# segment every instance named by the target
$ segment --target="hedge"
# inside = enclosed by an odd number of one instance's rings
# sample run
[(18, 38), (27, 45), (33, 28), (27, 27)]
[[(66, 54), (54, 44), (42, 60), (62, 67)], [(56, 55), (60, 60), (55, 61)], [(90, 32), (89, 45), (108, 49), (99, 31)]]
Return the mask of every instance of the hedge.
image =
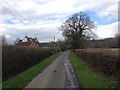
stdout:
[[(89, 64), (90, 64), (90, 67), (91, 65), (94, 69), (103, 73), (107, 76), (110, 77), (108, 76), (112, 76), (116, 78), (118, 83), (120, 83), (120, 56), (117, 54), (113, 54), (115, 53), (111, 54), (112, 50), (110, 53), (110, 49), (107, 53), (107, 51), (103, 52), (105, 51), (101, 51), (95, 50), (97, 51), (93, 50), (95, 51), (89, 50), (85, 50), (79, 49), (81, 50), (77, 50), (77, 55), (84, 60)], [(118, 86), (117, 87), (120, 85), (118, 84), (117, 84)]]
[(2, 80), (4, 81), (20, 73), (36, 64), (46, 58), (50, 56), (51, 54), (52, 56), (52, 51), (51, 49), (47, 49), (33, 48), (18, 47), (14, 46), (3, 46), (2, 49)]

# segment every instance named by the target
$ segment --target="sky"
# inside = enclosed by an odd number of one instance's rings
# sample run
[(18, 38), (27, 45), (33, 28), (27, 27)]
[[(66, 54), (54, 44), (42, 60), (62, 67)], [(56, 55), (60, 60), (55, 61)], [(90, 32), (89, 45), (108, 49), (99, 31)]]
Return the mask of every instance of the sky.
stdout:
[(12, 43), (18, 38), (24, 38), (26, 35), (30, 37), (34, 37), (38, 38), (39, 42), (48, 42), (53, 40), (55, 35), (56, 41), (57, 39), (61, 39), (63, 38), (61, 33), (58, 28), (71, 16), (76, 13), (80, 12), (84, 12), (90, 16), (92, 20), (93, 21), (94, 21), (97, 27), (94, 31), (100, 40), (101, 39), (112, 37), (114, 37), (117, 32), (118, 34), (118, 0), (73, 0), (1, 0), (0, 9), (1, 12), (0, 17), (0, 34), (4, 34), (8, 42), (8, 43)]

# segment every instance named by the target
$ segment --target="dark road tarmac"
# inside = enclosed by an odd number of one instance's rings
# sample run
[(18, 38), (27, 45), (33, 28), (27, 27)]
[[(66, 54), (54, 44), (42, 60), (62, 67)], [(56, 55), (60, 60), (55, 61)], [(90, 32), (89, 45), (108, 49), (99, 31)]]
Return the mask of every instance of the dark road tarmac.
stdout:
[(65, 52), (51, 64), (40, 74), (33, 79), (25, 88), (65, 88), (66, 77), (65, 73), (65, 69), (64, 64), (66, 56), (68, 55), (67, 52)]
[(74, 72), (68, 56), (70, 52), (71, 51), (67, 51), (65, 52), (60, 56), (51, 64), (41, 73), (37, 76), (34, 78), (33, 79), (25, 88), (78, 88), (77, 80), (76, 80)]

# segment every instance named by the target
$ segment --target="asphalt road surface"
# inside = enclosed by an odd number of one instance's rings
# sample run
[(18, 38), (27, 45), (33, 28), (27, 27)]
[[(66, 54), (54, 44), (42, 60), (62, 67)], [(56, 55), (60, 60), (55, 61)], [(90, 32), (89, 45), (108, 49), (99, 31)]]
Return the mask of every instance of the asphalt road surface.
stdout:
[[(68, 58), (69, 52), (68, 50), (67, 52), (65, 52), (59, 57), (51, 64), (44, 70), (43, 71), (43, 72), (39, 74), (39, 75), (34, 78), (33, 79), (25, 88), (66, 88), (66, 84), (67, 86), (66, 82), (67, 83), (71, 80), (68, 80), (68, 77), (66, 73), (65, 63)], [(68, 69), (67, 71), (69, 71)]]

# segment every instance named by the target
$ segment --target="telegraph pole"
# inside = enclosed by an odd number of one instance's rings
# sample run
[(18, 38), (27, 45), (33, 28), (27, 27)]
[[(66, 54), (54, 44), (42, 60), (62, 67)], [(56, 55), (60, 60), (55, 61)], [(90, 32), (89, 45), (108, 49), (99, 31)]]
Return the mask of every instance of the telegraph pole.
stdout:
[(54, 43), (55, 41), (55, 35), (54, 37)]

